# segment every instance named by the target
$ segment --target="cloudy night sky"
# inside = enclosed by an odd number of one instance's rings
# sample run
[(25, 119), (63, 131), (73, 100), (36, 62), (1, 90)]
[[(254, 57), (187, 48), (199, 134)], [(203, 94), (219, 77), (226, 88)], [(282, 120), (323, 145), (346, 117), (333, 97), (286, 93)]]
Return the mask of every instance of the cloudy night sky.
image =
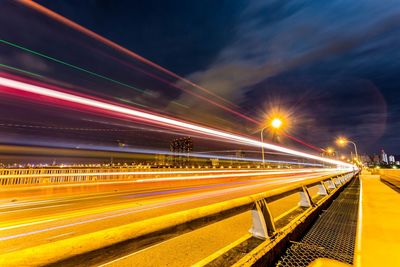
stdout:
[[(173, 1), (51, 0), (39, 0), (40, 4), (201, 86), (236, 105), (235, 110), (261, 122), (270, 109), (277, 108), (288, 113), (292, 124), (289, 130), (290, 134), (310, 144), (321, 147), (332, 145), (333, 140), (340, 135), (344, 135), (357, 142), (362, 153), (378, 153), (382, 147), (389, 153), (400, 154), (400, 7), (398, 0), (322, 1), (209, 0), (197, 1)], [(1, 3), (2, 8), (10, 11), (0, 23), (12, 23), (13, 30), (1, 30), (1, 36), (6, 40), (53, 56), (86, 68), (146, 89), (154, 98), (138, 97), (133, 91), (129, 98), (142, 105), (150, 106), (157, 111), (183, 118), (187, 114), (190, 120), (217, 125), (232, 130), (235, 123), (240, 124), (239, 131), (257, 137), (259, 126), (222, 111), (211, 105), (206, 106), (203, 99), (179, 91), (160, 89), (154, 81), (141, 79), (122, 67), (120, 72), (115, 66), (122, 55), (114, 55), (111, 63), (112, 52), (80, 36), (14, 3)], [(28, 64), (30, 60), (8, 47), (1, 47), (3, 63), (20, 59), (19, 67), (31, 67), (30, 71), (41, 72), (59, 83), (70, 80), (71, 74), (53, 70), (59, 67), (35, 58), (34, 64)], [(126, 98), (125, 89), (102, 89), (97, 90), (98, 95)], [(75, 75), (73, 84), (84, 88), (94, 88), (93, 82)], [(39, 30), (44, 24), (51, 29), (46, 32)], [(29, 33), (39, 37), (33, 41)], [(180, 81), (168, 80), (176, 85)]]

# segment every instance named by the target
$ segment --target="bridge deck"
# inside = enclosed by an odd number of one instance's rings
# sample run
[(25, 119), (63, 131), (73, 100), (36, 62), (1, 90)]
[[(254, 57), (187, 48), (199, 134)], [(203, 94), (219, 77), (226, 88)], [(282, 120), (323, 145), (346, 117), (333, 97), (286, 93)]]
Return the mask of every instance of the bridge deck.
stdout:
[(355, 260), (355, 266), (400, 266), (400, 229), (399, 225), (400, 221), (400, 194), (385, 184), (380, 179), (380, 175), (371, 175), (366, 173), (361, 176), (361, 199), (359, 213), (359, 219)]
[(287, 249), (285, 253), (276, 264), (277, 267), (304, 266), (308, 266), (314, 260), (323, 258), (336, 260), (335, 261), (321, 262), (315, 266), (351, 266), (353, 259), (357, 222), (357, 214), (359, 195), (359, 179), (354, 179), (349, 185), (320, 216), (306, 234), (297, 242), (292, 241), (292, 245)]

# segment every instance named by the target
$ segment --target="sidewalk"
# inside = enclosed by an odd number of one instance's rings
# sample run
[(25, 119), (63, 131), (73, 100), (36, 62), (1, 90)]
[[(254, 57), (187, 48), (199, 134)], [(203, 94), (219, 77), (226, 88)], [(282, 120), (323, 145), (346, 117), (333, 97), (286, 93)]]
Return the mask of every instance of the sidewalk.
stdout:
[(364, 172), (360, 175), (361, 187), (359, 215), (354, 266), (400, 266), (400, 194), (387, 185), (380, 181), (380, 176)]

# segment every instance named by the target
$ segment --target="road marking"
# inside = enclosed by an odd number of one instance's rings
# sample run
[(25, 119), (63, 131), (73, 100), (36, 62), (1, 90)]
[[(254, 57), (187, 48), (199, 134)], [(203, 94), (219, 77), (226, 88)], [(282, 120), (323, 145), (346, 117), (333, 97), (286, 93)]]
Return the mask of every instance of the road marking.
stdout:
[(6, 211), (0, 211), (0, 214), (4, 214), (17, 212), (33, 210), (41, 209), (45, 209), (57, 207), (64, 206), (69, 206), (73, 204), (60, 204), (58, 205), (54, 205), (38, 207), (30, 208), (21, 209)]
[(171, 241), (180, 237), (182, 236), (176, 236), (171, 238), (170, 238), (161, 242), (154, 244), (142, 249), (139, 249), (139, 250), (124, 256), (113, 260), (102, 264), (100, 265), (97, 266), (99, 267), (104, 267), (110, 264), (112, 264), (119, 261), (127, 258), (137, 254), (148, 250), (155, 247)]
[(54, 236), (52, 236), (45, 239), (47, 240), (53, 240), (60, 237), (70, 235), (76, 233), (74, 232), (69, 232), (67, 233), (61, 234)]

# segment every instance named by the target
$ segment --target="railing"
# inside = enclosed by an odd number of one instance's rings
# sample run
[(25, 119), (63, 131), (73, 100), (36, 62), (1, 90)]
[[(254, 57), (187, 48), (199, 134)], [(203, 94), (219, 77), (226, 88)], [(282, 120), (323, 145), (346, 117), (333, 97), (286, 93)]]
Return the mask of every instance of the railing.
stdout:
[[(278, 243), (290, 231), (314, 210), (350, 180), (357, 173), (351, 172), (343, 173), (315, 178), (295, 184), (252, 195), (188, 210), (182, 211), (129, 224), (106, 229), (67, 239), (60, 240), (35, 247), (0, 255), (0, 266), (43, 265), (58, 261), (122, 242), (128, 240), (142, 240), (156, 236), (159, 241), (163, 235), (170, 238), (212, 223), (216, 223), (223, 220), (245, 212), (251, 211), (252, 223), (250, 238), (262, 239), (265, 243), (263, 249), (259, 246), (253, 251), (251, 257), (242, 259), (241, 262), (253, 263), (259, 258), (261, 254), (265, 254), (265, 246)], [(300, 199), (298, 206), (304, 210), (293, 220), (287, 224), (277, 227), (277, 222), (283, 217), (274, 218), (269, 209), (269, 204), (293, 194), (300, 194)], [(313, 187), (318, 187), (318, 193), (316, 197), (311, 196), (310, 191)], [(211, 261), (213, 257), (207, 260)]]
[(96, 181), (129, 180), (135, 178), (142, 178), (148, 176), (148, 173), (162, 173), (167, 176), (172, 172), (181, 171), (189, 171), (214, 170), (211, 168), (145, 168), (131, 167), (129, 168), (121, 167), (119, 168), (42, 168), (38, 169), (34, 168), (22, 169), (0, 169), (0, 186), (4, 187), (9, 186), (17, 186), (43, 184), (54, 184), (75, 183)]

